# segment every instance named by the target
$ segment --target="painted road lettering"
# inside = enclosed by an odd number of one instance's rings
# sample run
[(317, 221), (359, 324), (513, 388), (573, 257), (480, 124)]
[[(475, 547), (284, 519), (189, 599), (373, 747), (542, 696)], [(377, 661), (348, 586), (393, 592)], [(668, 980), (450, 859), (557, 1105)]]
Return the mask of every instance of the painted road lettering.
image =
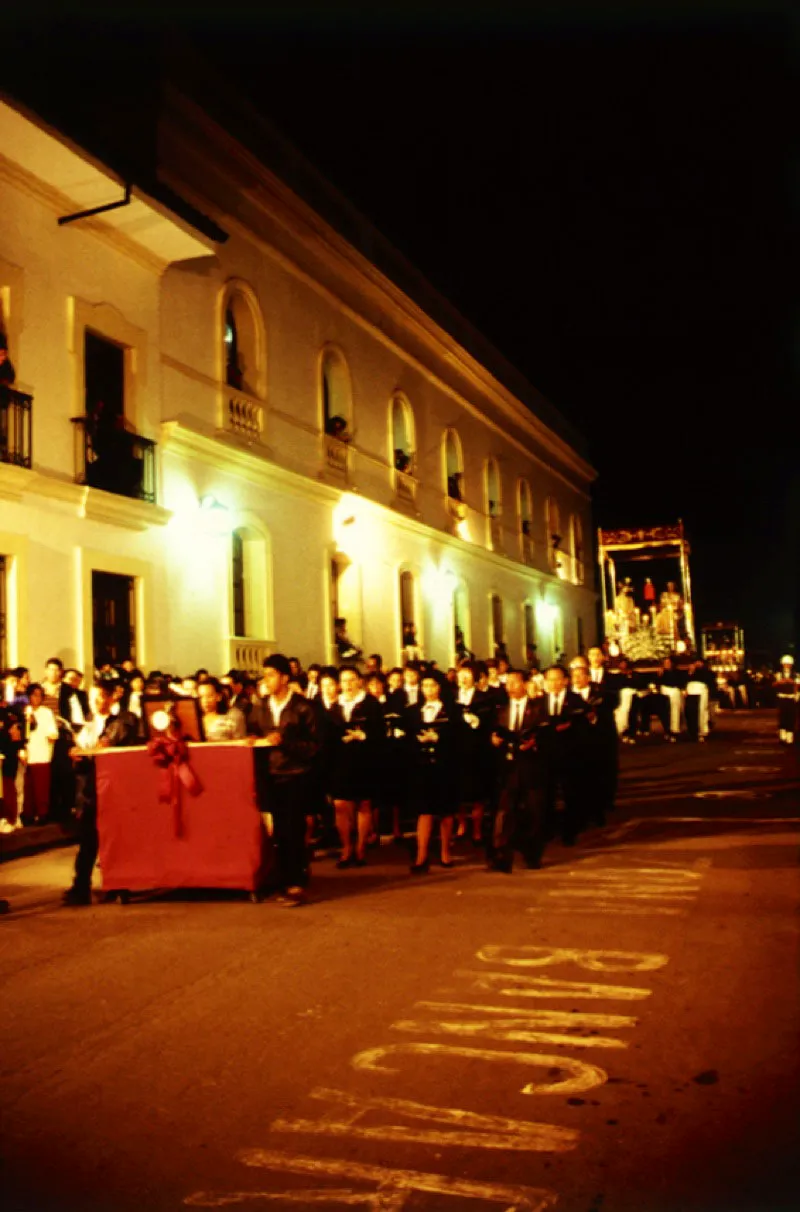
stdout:
[[(499, 1149), (529, 1152), (564, 1152), (575, 1148), (579, 1137), (577, 1130), (552, 1125), (479, 1114), (455, 1108), (443, 1108), (395, 1098), (359, 1096), (337, 1090), (317, 1089), (311, 1092), (311, 1098), (333, 1104), (332, 1108), (317, 1120), (295, 1119), (277, 1119), (271, 1126), (272, 1130), (286, 1133), (344, 1136), (362, 1139), (478, 1149)], [(365, 1126), (361, 1122), (364, 1117), (376, 1114), (383, 1117), (387, 1115), (416, 1121), (413, 1127), (394, 1123)]]
[(557, 964), (572, 963), (578, 967), (593, 972), (619, 972), (628, 973), (658, 970), (668, 964), (668, 957), (662, 954), (611, 950), (593, 950), (570, 948), (557, 948), (529, 945), (514, 946), (500, 945), (487, 945), (478, 950), (476, 958), (485, 963), (512, 967), (535, 968), (549, 967)]
[[(292, 1155), (270, 1150), (248, 1149), (238, 1154), (238, 1160), (246, 1166), (286, 1173), (375, 1184), (374, 1193), (338, 1192), (317, 1188), (312, 1202), (342, 1203), (337, 1194), (354, 1196), (349, 1205), (372, 1208), (379, 1212), (397, 1212), (408, 1207), (416, 1192), (451, 1197), (459, 1208), (465, 1200), (480, 1200), (499, 1206), (502, 1212), (542, 1212), (555, 1204), (557, 1198), (554, 1192), (545, 1189), (468, 1180), (436, 1174), (359, 1163)], [(292, 1199), (292, 1191), (285, 1193), (239, 1192), (227, 1194), (199, 1193), (185, 1200), (186, 1205), (198, 1207), (219, 1207), (255, 1199)]]
[(608, 1077), (605, 1071), (594, 1065), (572, 1058), (527, 1052), (496, 1051), (441, 1044), (404, 1042), (362, 1051), (352, 1058), (351, 1063), (356, 1069), (387, 1073), (398, 1072), (393, 1065), (385, 1063), (388, 1058), (394, 1059), (401, 1056), (424, 1056), (443, 1059), (458, 1057), (465, 1059), (543, 1068), (549, 1070), (557, 1069), (571, 1074), (567, 1079), (547, 1082), (531, 1082), (520, 1088), (523, 1094), (578, 1094), (605, 1083)]
[(510, 973), (458, 970), (456, 976), (468, 980), (472, 988), (497, 994), (501, 996), (549, 999), (557, 998), (572, 999), (640, 1000), (649, 997), (652, 991), (646, 988), (575, 981)]

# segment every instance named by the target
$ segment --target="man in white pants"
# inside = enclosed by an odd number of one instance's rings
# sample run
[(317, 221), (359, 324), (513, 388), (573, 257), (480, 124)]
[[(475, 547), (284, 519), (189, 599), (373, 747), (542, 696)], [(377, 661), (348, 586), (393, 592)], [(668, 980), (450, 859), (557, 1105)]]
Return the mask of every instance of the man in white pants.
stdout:
[(683, 702), (683, 693), (687, 683), (686, 675), (674, 667), (674, 663), (671, 657), (667, 657), (663, 660), (659, 678), (659, 691), (669, 700), (669, 739), (674, 742), (680, 733)]
[[(702, 743), (706, 741), (709, 730), (709, 715), (710, 693), (715, 684), (714, 674), (706, 667), (704, 660), (698, 658), (690, 667), (686, 689), (687, 699), (687, 726), (691, 738)], [(696, 704), (692, 702), (690, 711), (690, 701), (696, 699)], [(696, 705), (696, 723), (694, 709)]]

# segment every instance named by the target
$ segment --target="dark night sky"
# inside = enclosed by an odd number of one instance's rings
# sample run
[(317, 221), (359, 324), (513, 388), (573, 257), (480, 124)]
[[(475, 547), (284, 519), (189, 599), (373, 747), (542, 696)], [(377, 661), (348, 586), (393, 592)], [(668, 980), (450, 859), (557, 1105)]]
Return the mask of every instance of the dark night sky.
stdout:
[(600, 525), (638, 525), (684, 518), (692, 540), (696, 611), (700, 621), (737, 617), (745, 622), (749, 643), (774, 650), (788, 645), (794, 631), (800, 546), (798, 291), (792, 272), (797, 212), (796, 69), (800, 40), (786, 4), (574, 4), (523, 6), (383, 5), (380, 21), (353, 4), (296, 2), (279, 16), (248, 18), (227, 7), (225, 15), (177, 23), (321, 169), (520, 370), (586, 433), (599, 475), (595, 518)]

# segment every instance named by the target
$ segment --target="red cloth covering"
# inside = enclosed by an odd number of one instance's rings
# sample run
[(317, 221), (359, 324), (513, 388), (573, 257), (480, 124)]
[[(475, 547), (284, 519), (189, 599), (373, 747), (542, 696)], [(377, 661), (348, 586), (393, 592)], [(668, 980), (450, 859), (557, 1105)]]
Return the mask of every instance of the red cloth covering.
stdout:
[(255, 797), (252, 749), (246, 746), (193, 744), (189, 748), (190, 763), (201, 789), (197, 795), (182, 793), (178, 828), (173, 804), (164, 800), (164, 771), (145, 750), (111, 750), (95, 757), (101, 870), (104, 889), (140, 891), (147, 889), (199, 887), (256, 890), (261, 872), (263, 831)]

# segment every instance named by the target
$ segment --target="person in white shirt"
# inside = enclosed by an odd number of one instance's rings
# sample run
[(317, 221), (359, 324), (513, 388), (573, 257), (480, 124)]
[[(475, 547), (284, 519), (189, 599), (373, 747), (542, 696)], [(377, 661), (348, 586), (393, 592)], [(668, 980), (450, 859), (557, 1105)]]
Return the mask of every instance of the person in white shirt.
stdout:
[(415, 664), (408, 664), (404, 670), (404, 681), (405, 703), (406, 707), (412, 707), (417, 705), (421, 700), (419, 667)]
[(58, 728), (55, 715), (51, 709), (43, 705), (44, 693), (41, 684), (33, 683), (28, 688), (29, 705), (25, 709), (26, 752), (27, 758), (22, 819), (25, 824), (41, 824), (48, 819), (50, 812), (51, 780), (51, 768), (54, 744), (58, 738)]

